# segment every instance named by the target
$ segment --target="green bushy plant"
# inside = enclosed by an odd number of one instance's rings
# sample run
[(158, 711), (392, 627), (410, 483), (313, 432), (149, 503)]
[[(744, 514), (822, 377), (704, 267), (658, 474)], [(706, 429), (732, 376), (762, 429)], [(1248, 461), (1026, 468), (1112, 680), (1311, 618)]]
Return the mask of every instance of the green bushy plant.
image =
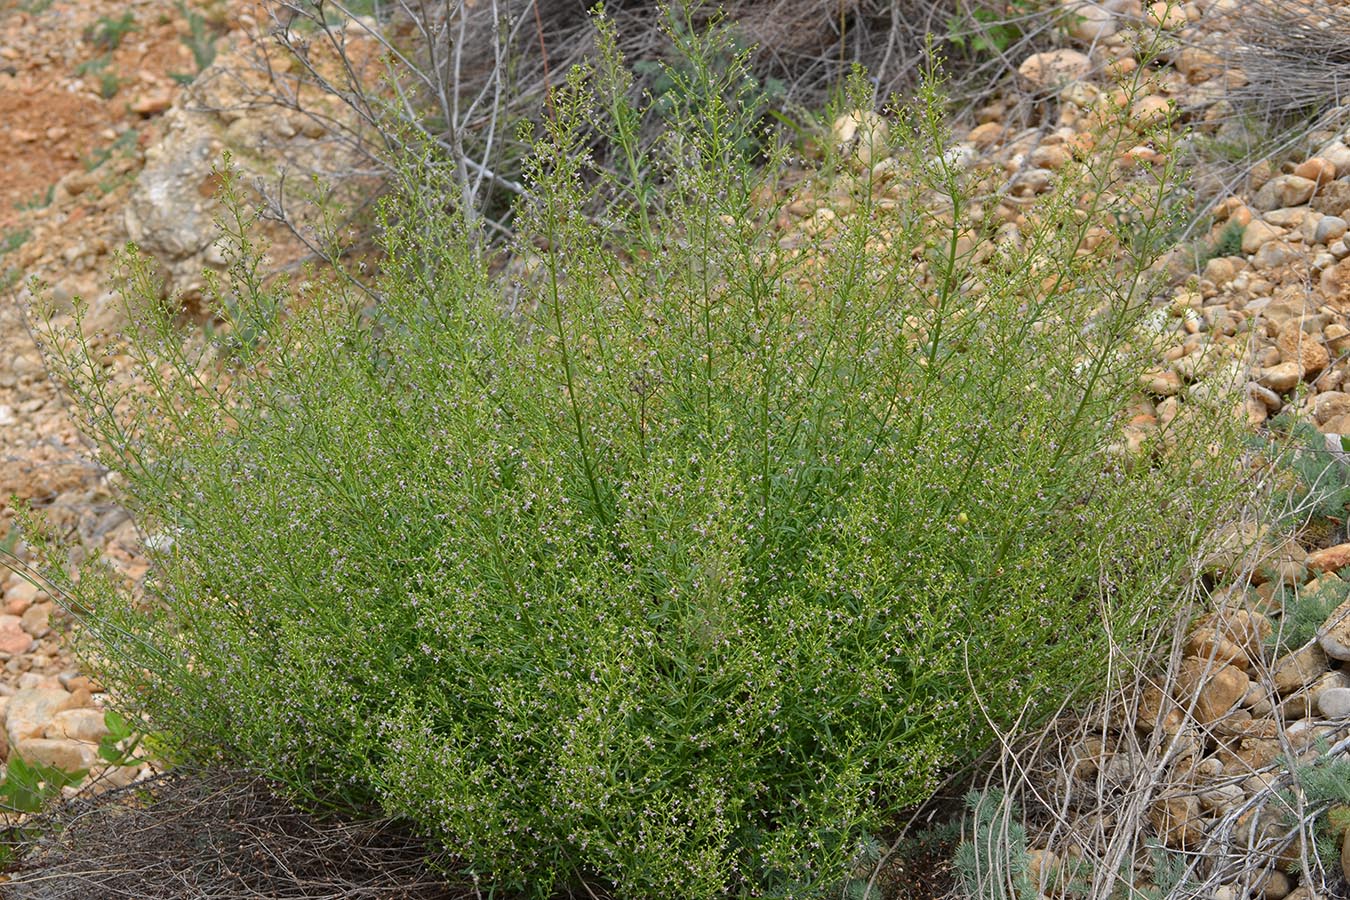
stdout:
[[(1233, 492), (1234, 452), (1196, 408), (1173, 453), (1131, 466), (1109, 453), (1144, 361), (1132, 344), (1147, 299), (1163, 201), (1096, 169), (1066, 173), (1023, 232), (978, 270), (964, 236), (993, 231), (973, 214), (968, 177), (948, 162), (937, 89), (895, 112), (895, 181), (856, 175), (855, 213), (811, 235), (780, 235), (774, 184), (785, 154), (746, 112), (744, 59), (719, 31), (689, 45), (686, 97), (650, 156), (622, 147), (623, 176), (592, 165), (586, 144), (614, 95), (580, 69), (554, 94), (553, 115), (533, 137), (515, 254), (525, 264), (503, 285), (445, 166), (433, 152), (406, 159), (383, 216), (384, 262), (376, 299), (317, 275), (300, 289), (269, 281), (232, 179), (225, 177), (227, 271), (211, 286), (223, 327), (187, 342), (148, 262), (127, 256), (122, 292), (136, 302), (128, 347), (142, 381), (123, 388), (79, 329), (50, 329), (49, 350), (147, 535), (152, 568), (140, 600), (95, 565), (64, 588), (89, 610), (104, 676), (183, 757), (228, 756), (308, 792), (409, 817), (446, 842), (476, 877), (537, 896), (599, 878), (623, 897), (813, 896), (842, 889), (895, 812), (928, 796), (946, 767), (980, 750), (995, 728), (1035, 719), (1090, 682), (1108, 641), (1129, 641), (1159, 617), (1196, 544)], [(1133, 203), (1133, 230), (1090, 252), (1084, 237), (1103, 203)], [(746, 153), (770, 147), (763, 167)]]

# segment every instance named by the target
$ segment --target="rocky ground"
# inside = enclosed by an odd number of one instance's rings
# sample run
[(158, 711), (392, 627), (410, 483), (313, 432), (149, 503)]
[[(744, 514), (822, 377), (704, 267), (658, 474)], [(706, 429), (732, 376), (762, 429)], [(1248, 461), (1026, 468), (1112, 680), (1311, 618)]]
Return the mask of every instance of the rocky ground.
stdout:
[[(66, 320), (77, 298), (86, 304), (85, 329), (95, 343), (123, 326), (126, 314), (112, 286), (116, 252), (131, 240), (157, 260), (170, 288), (191, 304), (203, 288), (203, 272), (223, 264), (215, 240), (217, 165), (228, 150), (243, 180), (354, 169), (353, 155), (295, 103), (278, 103), (277, 92), (298, 96), (284, 59), (269, 63), (255, 38), (269, 23), (263, 10), (245, 2), (186, 6), (165, 0), (82, 3), (34, 0), (25, 4), (0, 3), (0, 179), (0, 523), (0, 548), (9, 537), (19, 503), (40, 511), (71, 547), (72, 563), (98, 552), (133, 585), (147, 572), (135, 523), (113, 500), (104, 470), (91, 460), (87, 443), (74, 426), (30, 330), (45, 309)], [(105, 773), (95, 751), (102, 734), (102, 687), (81, 674), (70, 647), (77, 625), (51, 595), (16, 572), (4, 568), (0, 639), (0, 759), (11, 753), (69, 770), (89, 768), (104, 787), (124, 783), (143, 771), (138, 766)], [(308, 250), (277, 222), (262, 226), (273, 243), (272, 264), (279, 271), (302, 260)], [(109, 364), (126, 370), (129, 360), (114, 357)], [(35, 294), (28, 285), (34, 277), (43, 284)]]
[[(0, 2), (0, 258), (0, 541), (14, 517), (10, 496), (42, 509), (83, 555), (100, 551), (134, 584), (146, 572), (135, 524), (118, 505), (49, 381), (24, 317), (27, 276), (43, 278), (59, 315), (77, 296), (89, 300), (89, 333), (119, 328), (121, 314), (108, 285), (114, 250), (133, 238), (163, 265), (173, 288), (192, 296), (220, 257), (212, 247), (213, 162), (228, 148), (250, 173), (274, 176), (285, 166), (340, 173), (352, 160), (314, 116), (272, 102), (284, 60), (264, 71), (244, 49), (265, 19), (245, 3), (195, 9), (160, 0)], [(1113, 830), (1135, 822), (1170, 848), (1209, 860), (1194, 870), (1211, 897), (1313, 898), (1347, 894), (1350, 870), (1350, 816), (1319, 819), (1342, 849), (1338, 866), (1310, 862), (1304, 832), (1287, 822), (1293, 758), (1307, 766), (1345, 754), (1350, 725), (1350, 591), (1335, 573), (1350, 564), (1350, 542), (1343, 525), (1288, 537), (1255, 522), (1233, 525), (1210, 566), (1215, 592), (1179, 647), (1172, 666), (1122, 694), (1115, 713), (1060, 744), (1059, 776), (1046, 790), (1093, 795), (1086, 812), (1065, 813), (1033, 843), (1033, 875), (1046, 896), (1071, 893), (1075, 865), (1110, 850)], [(1341, 435), (1350, 434), (1350, 137), (1331, 127), (1315, 131), (1282, 159), (1259, 162), (1244, 180), (1221, 178), (1221, 169), (1196, 170), (1208, 208), (1193, 241), (1172, 255), (1173, 287), (1158, 308), (1155, 368), (1141, 374), (1141, 394), (1117, 450), (1134, 455), (1165, 451), (1167, 430), (1192, 404), (1223, 401), (1254, 430), (1281, 412), (1296, 413), (1326, 436), (1322, 453), (1341, 464)], [(1139, 137), (1111, 150), (1117, 167), (1141, 171), (1165, 161), (1149, 130), (1171, 115), (1216, 144), (1245, 138), (1227, 94), (1248, 79), (1226, 62), (1225, 41), (1244, 4), (1238, 0), (1202, 0), (1172, 5), (1112, 0), (1076, 6), (1061, 47), (1020, 60), (1008, 90), (961, 127), (952, 158), (1000, 188), (984, 211), (1007, 239), (1072, 158), (1090, 152), (1102, 122), (1123, 116)], [(48, 594), (14, 573), (3, 584), (0, 620), (0, 753), (70, 768), (99, 768), (96, 743), (103, 734), (101, 686), (81, 673), (69, 650), (73, 621)], [(786, 241), (798, 230), (818, 234), (850, 209), (858, 185), (840, 182), (796, 200), (779, 219)], [(881, 126), (865, 115), (838, 122), (834, 138), (867, 167), (886, 167), (869, 139)], [(1325, 603), (1324, 618), (1297, 646), (1268, 640), (1291, 629), (1285, 611), (1306, 597)], [(274, 227), (278, 267), (303, 259), (306, 249)], [(137, 778), (142, 766), (102, 773), (109, 785)], [(1202, 155), (1192, 138), (1171, 152)], [(1312, 4), (1305, 14), (1315, 20), (1334, 7)], [(1076, 875), (1109, 883), (1105, 869)]]

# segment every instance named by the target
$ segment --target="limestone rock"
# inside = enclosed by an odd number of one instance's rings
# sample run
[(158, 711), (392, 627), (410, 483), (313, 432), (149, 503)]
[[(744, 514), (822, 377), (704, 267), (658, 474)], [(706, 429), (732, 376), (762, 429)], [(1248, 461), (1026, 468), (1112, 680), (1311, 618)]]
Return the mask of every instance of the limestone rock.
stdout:
[(1335, 164), (1326, 158), (1314, 156), (1297, 165), (1294, 170), (1294, 175), (1313, 182), (1318, 187), (1324, 186), (1336, 178), (1337, 168)]
[(0, 615), (0, 653), (7, 657), (20, 655), (26, 653), (33, 646), (33, 637), (22, 628), (20, 617), (12, 615)]
[(1325, 214), (1345, 217), (1346, 210), (1350, 208), (1350, 181), (1342, 180), (1333, 181), (1323, 186), (1312, 199), (1309, 205), (1314, 210)]
[(1335, 215), (1326, 215), (1319, 219), (1313, 233), (1313, 242), (1319, 244), (1328, 244), (1344, 236), (1347, 230), (1347, 223), (1345, 219)]
[(864, 167), (870, 167), (888, 155), (887, 145), (889, 126), (881, 116), (871, 110), (853, 110), (837, 118), (831, 127), (831, 139), (842, 157)]
[(1252, 204), (1257, 210), (1264, 211), (1285, 207), (1299, 206), (1308, 202), (1317, 186), (1315, 181), (1296, 175), (1278, 175), (1262, 186), (1253, 199)]
[(1092, 70), (1092, 64), (1089, 57), (1078, 51), (1066, 49), (1060, 49), (1033, 54), (1025, 59), (1018, 67), (1018, 72), (1030, 88), (1041, 91), (1061, 87), (1070, 82), (1086, 78)]
[(1336, 572), (1350, 565), (1350, 543), (1345, 543), (1317, 550), (1308, 554), (1305, 562), (1309, 570), (1321, 573)]
[(1241, 246), (1244, 253), (1253, 254), (1265, 244), (1281, 237), (1284, 232), (1277, 227), (1261, 220), (1254, 220), (1244, 228)]
[(77, 702), (74, 696), (61, 688), (21, 690), (11, 697), (8, 706), (5, 725), (10, 747), (17, 747), (20, 742), (28, 738), (42, 737), (47, 726), (58, 713), (76, 706)]
[(1184, 708), (1195, 698), (1194, 716), (1201, 724), (1209, 724), (1217, 721), (1240, 702), (1250, 687), (1250, 678), (1245, 672), (1234, 666), (1192, 657), (1183, 660), (1177, 675), (1178, 701)]
[(1297, 361), (1301, 371), (1301, 377), (1305, 379), (1314, 378), (1330, 364), (1330, 356), (1315, 336), (1307, 334), (1300, 329), (1281, 329), (1277, 342), (1283, 361)]
[(109, 734), (105, 719), (105, 711), (95, 708), (78, 708), (65, 710), (56, 714), (45, 730), (45, 737), (56, 739), (66, 739), (97, 743)]
[(1152, 804), (1149, 814), (1150, 822), (1169, 847), (1182, 848), (1197, 845), (1204, 838), (1204, 824), (1198, 797), (1186, 794), (1161, 797)]
[(1083, 43), (1094, 44), (1114, 35), (1119, 27), (1115, 14), (1101, 3), (1084, 0), (1060, 0), (1064, 14), (1065, 32), (1072, 38)]
[(1350, 599), (1340, 605), (1328, 618), (1318, 632), (1318, 642), (1329, 657), (1342, 661), (1350, 660)]
[(1350, 687), (1332, 687), (1318, 692), (1316, 702), (1319, 713), (1327, 719), (1341, 719), (1350, 718)]
[(94, 766), (99, 760), (97, 746), (89, 743), (65, 739), (28, 738), (16, 744), (14, 751), (26, 761), (53, 767), (68, 773), (86, 771)]
[(1328, 657), (1318, 641), (1313, 641), (1275, 661), (1272, 673), (1272, 684), (1279, 693), (1288, 694), (1301, 689), (1312, 683), (1329, 669)]
[(1261, 370), (1257, 376), (1257, 383), (1279, 394), (1289, 392), (1299, 383), (1302, 377), (1302, 367), (1296, 362), (1282, 362), (1274, 366)]

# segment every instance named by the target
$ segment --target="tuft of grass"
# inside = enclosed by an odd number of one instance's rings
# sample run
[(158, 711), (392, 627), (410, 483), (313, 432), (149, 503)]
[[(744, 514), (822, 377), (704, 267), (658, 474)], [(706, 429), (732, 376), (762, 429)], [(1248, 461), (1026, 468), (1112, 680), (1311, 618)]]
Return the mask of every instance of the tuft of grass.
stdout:
[(126, 35), (137, 29), (134, 14), (128, 10), (118, 17), (102, 16), (91, 26), (86, 31), (84, 36), (86, 40), (109, 54), (119, 48)]
[(177, 0), (176, 6), (180, 14), (188, 24), (188, 34), (181, 39), (191, 52), (194, 60), (196, 73), (200, 73), (214, 61), (216, 54), (216, 43), (217, 35), (205, 16), (197, 10), (188, 6), (186, 0)]
[[(1065, 170), (1022, 236), (981, 266), (964, 238), (991, 236), (970, 214), (978, 186), (949, 164), (939, 84), (891, 113), (896, 180), (883, 184), (866, 169), (835, 174), (856, 184), (854, 212), (811, 234), (777, 231), (787, 150), (765, 128), (746, 62), (724, 30), (672, 34), (685, 57), (668, 71), (682, 85), (662, 139), (648, 152), (612, 79), (628, 69), (605, 41), (597, 70), (575, 69), (553, 95), (551, 116), (531, 134), (514, 253), (531, 264), (509, 285), (494, 275), (482, 222), (461, 199), (462, 177), (434, 146), (410, 147), (380, 218), (384, 259), (374, 297), (317, 275), (301, 291), (263, 278), (263, 254), (233, 175), (223, 170), (225, 272), (207, 286), (221, 329), (189, 340), (149, 261), (125, 255), (120, 285), (131, 315), (126, 347), (146, 382), (120, 388), (81, 328), (47, 323), (45, 347), (150, 540), (145, 597), (131, 597), (104, 567), (48, 574), (84, 610), (109, 682), (182, 759), (227, 758), (278, 778), (298, 793), (355, 806), (375, 802), (442, 841), (478, 880), (538, 897), (599, 882), (620, 896), (809, 897), (855, 890), (854, 869), (876, 855), (874, 837), (1003, 729), (1041, 718), (1093, 682), (1106, 647), (1131, 644), (1167, 611), (1157, 598), (1184, 579), (1195, 550), (1239, 489), (1239, 446), (1199, 404), (1174, 425), (1175, 451), (1132, 466), (1112, 452), (1146, 358), (1134, 341), (1155, 285), (1148, 274), (1172, 230), (1166, 180), (1120, 181), (1108, 166)], [(1091, 252), (1085, 235), (1119, 204), (1134, 210)], [(617, 144), (620, 173), (590, 155), (598, 122)], [(849, 85), (850, 109), (868, 104), (862, 75)]]
[(22, 211), (28, 211), (44, 209), (50, 205), (54, 198), (54, 189), (55, 185), (49, 185), (45, 191), (37, 193), (28, 199), (16, 202), (15, 208)]

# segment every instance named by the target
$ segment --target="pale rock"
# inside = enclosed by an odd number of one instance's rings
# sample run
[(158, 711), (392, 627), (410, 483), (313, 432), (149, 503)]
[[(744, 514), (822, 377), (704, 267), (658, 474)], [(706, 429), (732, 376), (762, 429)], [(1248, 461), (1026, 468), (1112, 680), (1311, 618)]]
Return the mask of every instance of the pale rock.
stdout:
[(97, 743), (109, 734), (105, 719), (105, 711), (95, 708), (78, 708), (65, 710), (56, 714), (44, 732), (46, 737), (56, 739), (60, 738)]
[(1272, 669), (1271, 682), (1275, 689), (1282, 695), (1287, 695), (1302, 689), (1313, 683), (1329, 670), (1329, 659), (1318, 641), (1313, 641), (1277, 660)]
[(17, 616), (5, 614), (0, 616), (0, 653), (9, 656), (17, 656), (28, 652), (33, 644), (33, 637), (22, 628), (21, 619)]
[(1301, 367), (1295, 362), (1283, 362), (1277, 365), (1261, 370), (1258, 375), (1257, 380), (1260, 385), (1280, 394), (1290, 391), (1300, 382), (1302, 375)]
[(1331, 323), (1326, 326), (1323, 331), (1324, 340), (1335, 353), (1340, 354), (1350, 350), (1350, 329), (1339, 323)]
[(1174, 30), (1184, 27), (1187, 23), (1187, 16), (1181, 5), (1171, 0), (1159, 0), (1149, 5), (1148, 22), (1161, 30)]
[(1296, 175), (1279, 175), (1272, 178), (1259, 189), (1251, 204), (1258, 210), (1266, 211), (1284, 207), (1298, 206), (1308, 202), (1317, 186), (1315, 181)]
[(1332, 163), (1336, 170), (1337, 177), (1344, 177), (1350, 174), (1350, 147), (1345, 144), (1343, 140), (1337, 139), (1323, 147), (1318, 156)]
[(1236, 275), (1239, 269), (1232, 257), (1216, 257), (1208, 261), (1205, 266), (1202, 277), (1214, 284), (1216, 288), (1224, 288)]
[(1239, 646), (1223, 637), (1212, 628), (1200, 628), (1189, 634), (1185, 647), (1185, 651), (1187, 655), (1207, 660), (1213, 660), (1218, 663), (1231, 664), (1244, 669), (1250, 667), (1251, 661), (1246, 652)]
[(1032, 90), (1047, 90), (1061, 87), (1073, 81), (1084, 79), (1092, 72), (1092, 62), (1088, 56), (1075, 50), (1061, 49), (1033, 54), (1025, 59), (1018, 67), (1018, 73)]
[(1244, 798), (1243, 790), (1238, 784), (1226, 784), (1201, 792), (1198, 796), (1205, 810), (1214, 814), (1221, 815), (1241, 804)]
[(40, 591), (38, 587), (30, 581), (15, 576), (4, 590), (4, 600), (6, 605), (17, 604), (22, 604), (25, 609), (35, 601)]
[(1311, 208), (1318, 212), (1345, 217), (1350, 206), (1350, 180), (1344, 179), (1339, 179), (1323, 186), (1312, 198), (1310, 204)]
[(1005, 129), (1002, 124), (995, 122), (987, 122), (976, 126), (966, 136), (966, 140), (979, 149), (988, 149), (996, 145), (1004, 139)]
[(1344, 661), (1350, 660), (1350, 600), (1346, 600), (1338, 607), (1318, 630), (1318, 642), (1329, 657)]
[(1118, 28), (1116, 16), (1102, 4), (1091, 0), (1061, 0), (1061, 7), (1064, 13), (1063, 19), (1066, 33), (1072, 38), (1083, 43), (1094, 44), (1115, 34)]
[(42, 638), (51, 632), (50, 619), (53, 609), (53, 604), (50, 600), (30, 606), (21, 617), (21, 624), (24, 630), (35, 638)]
[(97, 745), (66, 739), (28, 738), (15, 745), (14, 750), (25, 761), (53, 767), (67, 773), (86, 771), (99, 761)]
[(78, 701), (73, 695), (59, 688), (19, 690), (9, 701), (5, 722), (6, 733), (11, 747), (15, 747), (24, 739), (41, 737), (56, 714), (76, 706)]
[(1328, 244), (1344, 236), (1347, 230), (1347, 221), (1339, 216), (1325, 215), (1319, 219), (1313, 234), (1313, 243), (1320, 244)]
[(1343, 259), (1335, 265), (1322, 270), (1318, 280), (1319, 291), (1326, 300), (1334, 302), (1339, 302), (1350, 297), (1350, 259)]
[(1255, 253), (1252, 261), (1254, 268), (1263, 271), (1281, 269), (1286, 266), (1300, 255), (1293, 245), (1285, 241), (1277, 240), (1264, 243)]
[(1350, 688), (1344, 687), (1333, 687), (1321, 691), (1317, 696), (1317, 704), (1319, 712), (1323, 717), (1330, 719), (1341, 719), (1350, 718)]
[(1189, 83), (1197, 84), (1210, 80), (1224, 71), (1225, 65), (1221, 56), (1200, 47), (1191, 46), (1182, 48), (1174, 55), (1173, 64), (1186, 78)]
[(1129, 113), (1130, 119), (1136, 130), (1142, 131), (1166, 121), (1170, 113), (1172, 106), (1169, 100), (1161, 96), (1154, 94), (1143, 97), (1131, 105)]
[(1279, 394), (1255, 382), (1249, 382), (1245, 387), (1247, 396), (1264, 407), (1269, 414), (1277, 413), (1283, 408), (1284, 402)]
[(1090, 82), (1078, 80), (1070, 82), (1061, 89), (1060, 96), (1061, 100), (1074, 104), (1085, 109), (1094, 105), (1101, 96), (1101, 90)]
[(1284, 231), (1259, 219), (1255, 219), (1244, 228), (1241, 246), (1243, 253), (1254, 254), (1264, 244), (1278, 239), (1283, 236)]
[(1317, 394), (1313, 399), (1313, 405), (1314, 417), (1318, 424), (1322, 424), (1337, 416), (1350, 414), (1350, 394), (1340, 391), (1328, 391)]
[(881, 116), (871, 110), (853, 110), (838, 117), (831, 127), (831, 137), (841, 156), (869, 168), (888, 154), (889, 126)]
[(1309, 216), (1309, 210), (1305, 207), (1291, 207), (1272, 210), (1262, 214), (1262, 220), (1270, 224), (1287, 229), (1300, 229)]

